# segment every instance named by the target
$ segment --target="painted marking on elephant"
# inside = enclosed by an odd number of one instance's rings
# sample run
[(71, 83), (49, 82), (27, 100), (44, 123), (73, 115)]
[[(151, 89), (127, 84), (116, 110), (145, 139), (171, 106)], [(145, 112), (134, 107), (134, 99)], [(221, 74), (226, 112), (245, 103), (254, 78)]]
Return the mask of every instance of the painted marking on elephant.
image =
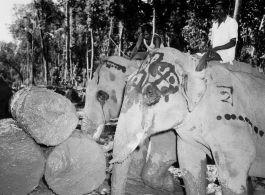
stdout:
[(194, 125), (193, 127), (188, 130), (188, 131), (192, 131), (196, 129), (196, 127)]
[(175, 70), (175, 66), (172, 64), (166, 62), (162, 62), (164, 55), (163, 53), (156, 53), (156, 60), (152, 62), (152, 63), (149, 68), (149, 74), (155, 79), (153, 82), (154, 85), (157, 86), (157, 90), (159, 90), (162, 95), (168, 95), (166, 94), (176, 93), (179, 89), (180, 80)]
[(116, 91), (113, 89), (111, 93), (111, 98), (115, 104), (116, 103), (117, 103)]
[(128, 97), (124, 99), (124, 101), (123, 106), (121, 110), (121, 113), (125, 113), (132, 107), (135, 102), (135, 104), (139, 103), (139, 95), (137, 91), (129, 85), (127, 85), (127, 87), (125, 89), (125, 98), (126, 96)]
[[(260, 130), (259, 130), (257, 126), (254, 126), (254, 128), (252, 123), (246, 116), (245, 118), (240, 115), (238, 117), (234, 114), (225, 114), (224, 117), (227, 120), (231, 120), (229, 119), (235, 120), (237, 119), (243, 122), (247, 122), (251, 127), (253, 127), (253, 129), (255, 133), (260, 135), (262, 138), (264, 134), (264, 131)], [(222, 118), (223, 117), (219, 115), (215, 118), (218, 120), (221, 120)]]
[(111, 81), (115, 81), (116, 77), (115, 74), (114, 74), (110, 72), (109, 71), (109, 76)]
[(174, 93), (175, 93), (179, 90), (180, 80), (174, 65), (167, 62), (163, 62), (164, 57), (164, 53), (153, 53), (150, 57), (149, 61), (150, 65), (150, 66), (146, 67), (142, 67), (139, 71), (137, 75), (135, 75), (132, 79), (132, 85), (139, 93), (143, 93), (144, 94), (149, 91), (146, 89), (151, 85), (155, 90), (157, 94), (163, 95), (165, 97), (165, 101), (168, 102), (168, 95)]
[(221, 91), (220, 92), (222, 96), (222, 97), (221, 101), (224, 102), (231, 104), (233, 107), (233, 91), (234, 91), (232, 86), (218, 86), (216, 87), (220, 88)]
[(244, 121), (244, 118), (240, 115), (238, 118), (239, 120)]
[(231, 118), (232, 117), (228, 114), (225, 114), (224, 117), (226, 120), (230, 120)]
[(106, 61), (106, 67), (110, 68), (114, 68), (118, 70), (121, 70), (124, 74), (126, 71), (126, 67), (120, 65), (110, 61)]

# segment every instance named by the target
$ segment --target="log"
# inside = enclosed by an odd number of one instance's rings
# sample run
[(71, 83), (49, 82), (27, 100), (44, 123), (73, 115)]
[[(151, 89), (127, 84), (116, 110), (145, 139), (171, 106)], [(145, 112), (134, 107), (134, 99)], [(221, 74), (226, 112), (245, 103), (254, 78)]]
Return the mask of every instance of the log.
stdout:
[(103, 152), (95, 141), (87, 136), (86, 134), (79, 131), (75, 131), (66, 141), (55, 147), (48, 157), (46, 164), (45, 175), (45, 179), (48, 185), (56, 194), (61, 195), (81, 195), (92, 192), (96, 189), (103, 183), (106, 176), (105, 172), (106, 168), (106, 160)]
[(41, 180), (39, 186), (30, 193), (29, 195), (56, 195), (52, 190), (48, 188), (48, 186), (42, 181), (44, 180)]
[(27, 87), (17, 92), (12, 96), (10, 104), (10, 108), (13, 118), (15, 118), (19, 125), (33, 137), (37, 143), (42, 144), (49, 146), (55, 146), (61, 143), (67, 139), (72, 133), (75, 129), (78, 123), (78, 119), (75, 107), (67, 98), (50, 90), (42, 88), (32, 87)]
[(37, 187), (41, 178), (43, 177), (44, 171), (45, 161), (44, 156), (41, 149), (29, 135), (20, 128), (18, 127), (16, 122), (12, 119), (2, 119), (0, 122), (0, 194), (11, 195), (27, 195)]

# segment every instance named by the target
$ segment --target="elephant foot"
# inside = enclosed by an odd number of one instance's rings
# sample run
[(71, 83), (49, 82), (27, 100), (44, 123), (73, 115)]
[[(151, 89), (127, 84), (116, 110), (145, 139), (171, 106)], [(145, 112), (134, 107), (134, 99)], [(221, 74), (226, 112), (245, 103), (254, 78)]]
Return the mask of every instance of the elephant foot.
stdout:
[(183, 190), (179, 179), (173, 177), (171, 173), (168, 173), (170, 174), (166, 174), (168, 175), (162, 179), (162, 182), (161, 189), (165, 191), (174, 192), (182, 192)]
[(142, 180), (143, 178), (144, 183), (150, 187), (157, 189), (158, 189), (169, 192), (181, 192), (183, 191), (179, 180), (178, 179), (174, 179), (173, 175), (168, 171), (161, 175), (160, 176), (155, 174), (153, 175), (142, 175)]

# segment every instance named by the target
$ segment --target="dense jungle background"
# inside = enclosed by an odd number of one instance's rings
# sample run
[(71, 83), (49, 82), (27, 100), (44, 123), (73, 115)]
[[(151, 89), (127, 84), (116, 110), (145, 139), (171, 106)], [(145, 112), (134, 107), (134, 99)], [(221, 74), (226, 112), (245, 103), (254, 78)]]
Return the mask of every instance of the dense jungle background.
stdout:
[[(101, 61), (107, 56), (113, 55), (128, 56), (137, 40), (137, 31), (139, 26), (144, 23), (155, 23), (156, 32), (164, 39), (164, 45), (176, 48), (184, 52), (196, 53), (205, 50), (209, 47), (209, 32), (212, 24), (215, 0), (115, 0), (32, 0), (32, 3), (24, 5), (15, 5), (13, 9), (13, 22), (10, 26), (10, 31), (14, 38), (14, 42), (0, 42), (0, 75), (15, 91), (26, 85), (35, 85), (61, 87), (69, 85), (76, 87), (85, 87), (87, 79), (91, 78), (93, 72)], [(231, 0), (229, 15), (237, 19), (239, 26), (239, 36), (236, 59), (251, 64), (262, 72), (265, 66), (265, 30), (264, 26), (265, 14), (265, 0)]]

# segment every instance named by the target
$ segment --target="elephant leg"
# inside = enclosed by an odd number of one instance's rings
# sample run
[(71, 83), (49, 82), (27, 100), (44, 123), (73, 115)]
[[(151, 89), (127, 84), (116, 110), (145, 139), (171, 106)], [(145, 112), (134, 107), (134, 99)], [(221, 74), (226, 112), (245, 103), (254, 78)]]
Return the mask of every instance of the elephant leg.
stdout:
[(218, 177), (222, 190), (223, 195), (247, 195), (247, 182), (248, 172), (252, 163), (253, 163), (256, 154), (255, 145), (249, 132), (248, 129), (233, 127), (233, 128), (225, 126), (224, 128), (217, 129), (212, 133), (209, 134), (207, 139), (211, 141), (210, 145), (218, 170)]
[(222, 194), (225, 195), (246, 195), (248, 194), (247, 189), (247, 183), (248, 171), (250, 164), (248, 163), (243, 163), (242, 165), (242, 162), (246, 162), (246, 160), (244, 157), (240, 156), (239, 152), (237, 158), (230, 157), (236, 154), (235, 153), (223, 152), (220, 151), (216, 152), (215, 150), (214, 155), (215, 160), (216, 158), (218, 174), (218, 179), (222, 189)]
[(186, 142), (179, 137), (178, 136), (177, 143), (178, 159), (180, 168), (182, 172), (185, 187), (186, 193), (188, 195), (199, 195), (206, 194), (206, 153), (202, 150)]
[(167, 191), (171, 192), (178, 191), (182, 191), (181, 186), (178, 180), (174, 179), (173, 175), (168, 171), (169, 167), (176, 161), (176, 134), (172, 130), (168, 132), (159, 134), (151, 137), (150, 139), (151, 144), (149, 146), (150, 153), (146, 163), (142, 171), (142, 179), (146, 185), (153, 188)]
[(132, 153), (131, 158), (132, 158), (128, 174), (128, 180), (142, 181), (141, 174), (141, 173), (146, 162), (147, 150), (149, 143), (149, 139), (146, 139), (143, 145), (140, 146)]

